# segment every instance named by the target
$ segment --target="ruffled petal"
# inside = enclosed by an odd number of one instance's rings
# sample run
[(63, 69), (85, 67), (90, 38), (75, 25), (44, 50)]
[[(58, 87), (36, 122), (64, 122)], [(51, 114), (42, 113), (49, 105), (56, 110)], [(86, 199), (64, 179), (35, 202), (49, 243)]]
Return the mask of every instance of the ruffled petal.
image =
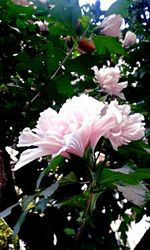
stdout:
[(20, 159), (19, 160), (13, 169), (15, 171), (19, 169), (25, 165), (31, 162), (36, 159), (38, 159), (38, 158), (49, 154), (49, 152), (48, 151), (43, 149), (44, 148), (35, 148), (33, 149), (28, 149), (23, 152), (20, 156)]

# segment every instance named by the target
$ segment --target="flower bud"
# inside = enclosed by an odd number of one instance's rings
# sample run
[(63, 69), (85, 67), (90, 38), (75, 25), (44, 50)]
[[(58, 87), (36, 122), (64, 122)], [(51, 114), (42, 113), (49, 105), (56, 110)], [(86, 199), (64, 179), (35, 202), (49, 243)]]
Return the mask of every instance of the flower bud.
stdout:
[(95, 46), (92, 39), (88, 39), (84, 37), (79, 41), (78, 47), (78, 51), (81, 53), (92, 52), (95, 50)]
[(130, 31), (128, 31), (125, 36), (124, 40), (123, 41), (123, 47), (127, 47), (132, 45), (136, 43), (136, 37), (135, 33), (134, 33)]
[(49, 31), (48, 30), (47, 22), (43, 21), (45, 22), (39, 21), (37, 21), (33, 24), (37, 24), (40, 31), (41, 32)]

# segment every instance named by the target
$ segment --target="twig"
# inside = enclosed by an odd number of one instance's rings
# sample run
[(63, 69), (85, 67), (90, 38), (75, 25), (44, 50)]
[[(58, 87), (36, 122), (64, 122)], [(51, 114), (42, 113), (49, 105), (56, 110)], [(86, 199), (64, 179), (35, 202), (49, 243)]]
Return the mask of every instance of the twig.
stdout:
[[(56, 70), (50, 78), (50, 80), (53, 80), (56, 76), (59, 71), (66, 62), (69, 57), (72, 53), (74, 49), (75, 49), (78, 44), (82, 39), (85, 35), (87, 31), (89, 28), (90, 22), (89, 22), (87, 27), (80, 38), (76, 41), (74, 45), (69, 52), (65, 57)], [(40, 91), (29, 101), (31, 102), (29, 102), (24, 106), (23, 110), (24, 110), (36, 100), (40, 95)]]

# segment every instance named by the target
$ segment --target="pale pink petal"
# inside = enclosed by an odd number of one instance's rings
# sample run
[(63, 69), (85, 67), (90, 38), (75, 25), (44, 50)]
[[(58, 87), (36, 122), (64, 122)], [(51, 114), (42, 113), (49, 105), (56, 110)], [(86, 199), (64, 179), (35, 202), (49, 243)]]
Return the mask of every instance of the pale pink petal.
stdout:
[(105, 135), (107, 132), (108, 131), (112, 128), (113, 128), (116, 122), (116, 119), (112, 116), (108, 116), (106, 115), (100, 119), (95, 124), (93, 128), (93, 130), (90, 137), (90, 142), (91, 146), (93, 149), (94, 150), (96, 146), (96, 145), (101, 137)]
[(44, 140), (45, 139), (41, 138), (36, 134), (31, 131), (30, 128), (25, 128), (22, 132), (19, 138), (19, 141), (17, 146), (20, 147), (32, 146), (36, 146), (39, 145), (40, 142)]
[(58, 136), (51, 134), (49, 137), (48, 134), (45, 138), (45, 136), (39, 136), (31, 131), (29, 128), (25, 128), (21, 134), (19, 138), (18, 148), (19, 147), (36, 146), (40, 146), (49, 151), (49, 154), (51, 154), (55, 153), (62, 147), (63, 141), (60, 140)]
[(29, 149), (24, 151), (21, 155), (19, 160), (16, 164), (13, 170), (15, 171), (19, 169), (23, 166), (33, 161), (34, 160), (39, 158), (40, 157), (48, 155), (49, 153), (48, 151), (41, 148), (36, 148), (32, 149)]
[(37, 123), (37, 126), (36, 126), (39, 130), (46, 131), (50, 129), (51, 127), (51, 121), (55, 118), (57, 117), (57, 112), (51, 108), (49, 108), (44, 111), (40, 113), (40, 117)]
[(116, 37), (120, 37), (121, 33), (121, 30), (120, 30), (122, 23), (122, 19), (121, 15), (120, 15), (113, 14), (109, 16), (104, 19), (101, 24), (100, 29), (101, 27), (101, 32), (99, 33), (106, 35)]
[(60, 117), (61, 116), (64, 116), (69, 120), (71, 124), (78, 124), (79, 126), (79, 128), (86, 119), (91, 120), (94, 118), (95, 120), (95, 116), (100, 115), (101, 110), (103, 109), (105, 105), (92, 97), (88, 96), (89, 95), (82, 94), (82, 95), (78, 97), (74, 96), (72, 99), (68, 99), (63, 105), (59, 112)]
[(81, 157), (83, 156), (86, 149), (89, 146), (90, 142), (90, 137), (92, 132), (93, 124), (89, 124), (84, 125), (79, 129), (74, 132), (70, 135), (66, 135), (65, 137), (66, 145), (66, 152), (70, 153), (68, 154), (73, 154)]
[(112, 114), (115, 118), (116, 115), (116, 123), (113, 128), (110, 129), (105, 135), (105, 137), (109, 139), (114, 149), (117, 150), (119, 146), (125, 145), (132, 141), (142, 139), (144, 136), (145, 127), (144, 129), (145, 122), (141, 122), (145, 119), (144, 118), (143, 116), (137, 113), (137, 114), (130, 115), (130, 106), (128, 105), (117, 105), (119, 104), (115, 101), (114, 101), (110, 103), (107, 108), (108, 108), (107, 112)]
[(120, 72), (118, 67), (105, 67), (105, 66), (99, 70), (98, 70), (97, 66), (94, 66), (92, 69), (94, 70), (95, 78), (94, 76), (94, 81), (99, 83), (100, 86), (102, 91), (111, 95), (117, 96), (121, 98), (121, 99), (125, 99), (124, 95), (121, 91), (125, 88), (127, 87), (128, 83), (126, 82), (120, 82), (119, 84)]

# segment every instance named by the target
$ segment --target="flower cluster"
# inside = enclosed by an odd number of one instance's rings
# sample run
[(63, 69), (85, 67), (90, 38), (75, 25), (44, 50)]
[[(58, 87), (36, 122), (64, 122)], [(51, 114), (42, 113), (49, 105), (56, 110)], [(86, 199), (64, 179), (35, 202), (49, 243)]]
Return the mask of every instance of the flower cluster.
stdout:
[(132, 31), (127, 31), (127, 33), (126, 33), (123, 41), (121, 38), (121, 27), (123, 19), (122, 19), (121, 15), (117, 14), (113, 14), (105, 18), (104, 19), (101, 24), (100, 27), (100, 34), (101, 34), (114, 37), (118, 37), (122, 43), (122, 46), (126, 48), (136, 43), (136, 37), (135, 33), (131, 32)]
[(49, 155), (62, 155), (69, 158), (71, 154), (73, 154), (82, 157), (87, 147), (90, 146), (94, 150), (99, 140), (102, 136), (109, 139), (115, 151), (120, 145), (127, 144), (132, 141), (141, 139), (144, 135), (144, 122), (143, 124), (144, 117), (140, 114), (130, 114), (131, 110), (129, 105), (119, 105), (116, 100), (111, 102), (110, 104), (101, 102), (87, 95), (84, 94), (78, 97), (74, 96), (73, 98), (66, 101), (61, 108), (58, 113), (51, 108), (49, 108), (40, 114), (40, 117), (35, 128), (31, 130), (30, 128), (25, 128), (20, 136), (18, 146), (21, 147), (35, 146), (33, 148), (25, 150), (21, 155), (20, 159), (15, 166), (15, 170), (42, 156)]
[(95, 66), (92, 68), (94, 71), (95, 76), (94, 79), (97, 83), (98, 82), (103, 92), (105, 92), (111, 95), (117, 96), (121, 98), (121, 99), (125, 99), (123, 92), (122, 94), (121, 92), (123, 89), (127, 87), (128, 83), (126, 81), (124, 82), (120, 82), (119, 84), (120, 72), (118, 67), (105, 67), (105, 66), (101, 69), (99, 70), (97, 66)]

